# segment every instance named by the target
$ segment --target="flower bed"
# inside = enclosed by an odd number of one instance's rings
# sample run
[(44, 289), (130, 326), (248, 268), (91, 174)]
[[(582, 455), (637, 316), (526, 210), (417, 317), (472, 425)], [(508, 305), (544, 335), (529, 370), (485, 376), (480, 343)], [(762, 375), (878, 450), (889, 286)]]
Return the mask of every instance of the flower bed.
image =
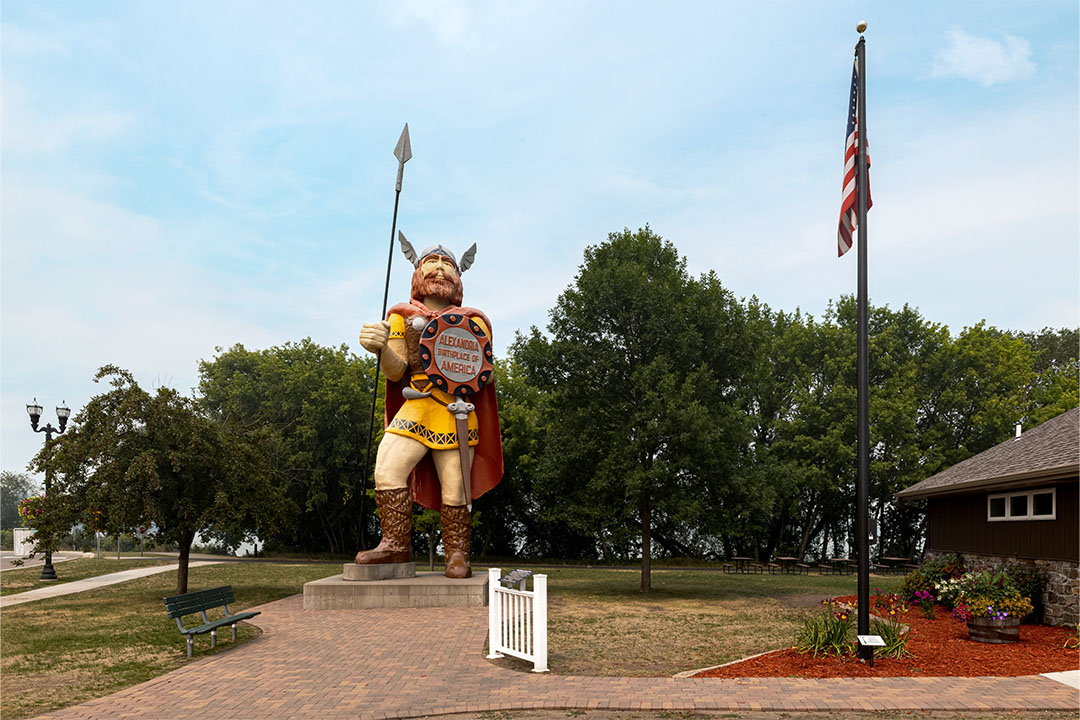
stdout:
[[(939, 607), (933, 619), (926, 618), (919, 610), (909, 609), (901, 620), (911, 628), (907, 649), (914, 656), (901, 659), (875, 658), (875, 666), (871, 668), (852, 657), (814, 657), (789, 648), (700, 673), (694, 677), (795, 677), (818, 678), (836, 677), (931, 676), (1019, 676), (1077, 669), (1080, 664), (1080, 650), (1063, 647), (1074, 632), (1067, 628), (1036, 625), (1021, 625), (1020, 642), (1013, 644), (984, 644), (969, 640), (966, 624), (953, 618), (947, 608)], [(854, 602), (854, 596), (836, 599), (845, 602)]]

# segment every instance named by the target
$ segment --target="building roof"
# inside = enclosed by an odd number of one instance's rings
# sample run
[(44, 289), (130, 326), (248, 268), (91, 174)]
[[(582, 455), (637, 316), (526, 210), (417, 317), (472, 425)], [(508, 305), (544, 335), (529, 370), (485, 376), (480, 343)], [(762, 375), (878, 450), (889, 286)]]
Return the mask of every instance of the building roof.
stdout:
[(898, 499), (915, 499), (943, 495), (951, 495), (991, 489), (1028, 486), (1051, 480), (1067, 478), (1080, 475), (1080, 408), (1074, 408), (1021, 434), (1020, 438), (1012, 438), (953, 466), (895, 494)]

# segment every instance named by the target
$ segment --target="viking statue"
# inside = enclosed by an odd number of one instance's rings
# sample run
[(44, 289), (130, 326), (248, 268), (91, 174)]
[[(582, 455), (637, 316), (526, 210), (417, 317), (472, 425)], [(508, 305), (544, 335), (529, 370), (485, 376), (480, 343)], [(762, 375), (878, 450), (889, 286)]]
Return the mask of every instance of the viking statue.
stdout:
[(460, 275), (472, 265), (476, 250), (475, 243), (458, 262), (454, 254), (439, 244), (417, 254), (403, 234), (398, 233), (402, 250), (414, 266), (410, 302), (392, 306), (385, 321), (365, 324), (360, 333), (360, 345), (379, 356), (380, 367), (386, 378), (385, 407), (385, 433), (376, 453), (375, 494), (383, 536), (377, 548), (357, 553), (356, 564), (408, 562), (410, 558), (412, 501), (440, 512), (447, 578), (471, 577), (470, 554), (471, 500), (500, 483), (503, 470), (499, 420), (491, 368), (491, 323), (481, 311), (461, 306), (463, 291)]

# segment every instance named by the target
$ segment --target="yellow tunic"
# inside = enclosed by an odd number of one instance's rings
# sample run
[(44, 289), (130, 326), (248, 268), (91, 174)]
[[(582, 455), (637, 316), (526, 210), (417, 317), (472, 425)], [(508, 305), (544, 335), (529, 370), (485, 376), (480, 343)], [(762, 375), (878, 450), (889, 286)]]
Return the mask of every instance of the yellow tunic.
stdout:
[[(422, 372), (412, 372), (408, 383), (419, 392), (432, 392), (432, 397), (405, 401), (387, 427), (386, 432), (412, 438), (432, 449), (454, 449), (459, 447), (456, 428), (456, 418), (446, 409), (445, 404), (454, 402), (457, 398), (434, 387), (427, 375)], [(405, 320), (400, 314), (390, 314), (389, 340), (405, 340)], [(468, 416), (469, 446), (478, 445), (478, 426), (475, 411)], [(473, 318), (487, 333), (488, 329), (480, 318)]]

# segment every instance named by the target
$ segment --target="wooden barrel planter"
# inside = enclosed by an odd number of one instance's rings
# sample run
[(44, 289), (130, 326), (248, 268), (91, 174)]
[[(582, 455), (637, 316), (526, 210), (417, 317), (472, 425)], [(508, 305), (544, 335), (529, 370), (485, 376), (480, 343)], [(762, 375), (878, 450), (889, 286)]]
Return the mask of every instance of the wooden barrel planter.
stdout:
[(966, 620), (970, 639), (979, 642), (1000, 644), (1009, 643), (1019, 642), (1019, 630), (1020, 622), (1019, 618), (1009, 618), (998, 620), (979, 617), (973, 617)]

